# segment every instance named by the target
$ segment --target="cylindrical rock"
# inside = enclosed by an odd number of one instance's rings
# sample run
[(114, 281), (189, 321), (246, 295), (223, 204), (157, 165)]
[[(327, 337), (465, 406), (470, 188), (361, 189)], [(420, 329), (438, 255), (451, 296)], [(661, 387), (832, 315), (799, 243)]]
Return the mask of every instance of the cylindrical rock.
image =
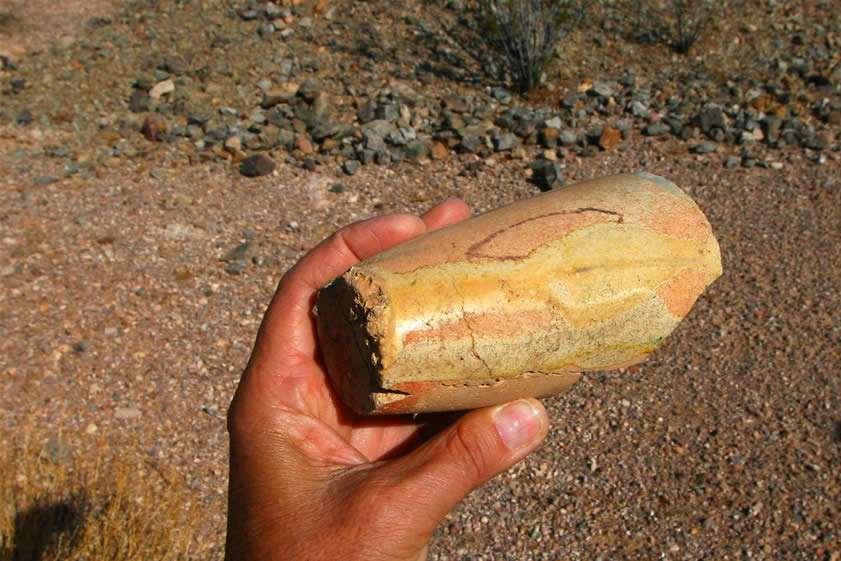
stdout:
[(720, 250), (707, 220), (697, 205), (671, 182), (646, 172), (602, 178), (573, 185), (518, 202), (422, 236), (363, 261), (320, 289), (315, 310), (322, 355), (332, 383), (344, 402), (359, 414), (411, 413), (475, 408), (525, 396), (545, 396), (567, 390), (583, 371), (622, 367), (642, 361), (688, 312), (700, 293), (721, 274)]

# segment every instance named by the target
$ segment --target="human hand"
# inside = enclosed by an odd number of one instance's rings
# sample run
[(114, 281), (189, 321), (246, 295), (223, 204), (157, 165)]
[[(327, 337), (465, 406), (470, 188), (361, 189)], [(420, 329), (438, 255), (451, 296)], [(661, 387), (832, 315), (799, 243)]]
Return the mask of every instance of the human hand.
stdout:
[(389, 215), (360, 222), (341, 229), (316, 247), (284, 275), (263, 320), (254, 349), (228, 413), (228, 427), (231, 439), (228, 526), (225, 557), (229, 561), (354, 561), (426, 560), (428, 540), (443, 517), (471, 490), (516, 463), (539, 445), (548, 431), (548, 421), (542, 405), (534, 398), (472, 411), (428, 438), (428, 427), (442, 416), (361, 417), (345, 407), (331, 388), (320, 358), (312, 310), (318, 288), (360, 260), (417, 236), (469, 217), (470, 211), (462, 201), (447, 201), (436, 206), (422, 216)]

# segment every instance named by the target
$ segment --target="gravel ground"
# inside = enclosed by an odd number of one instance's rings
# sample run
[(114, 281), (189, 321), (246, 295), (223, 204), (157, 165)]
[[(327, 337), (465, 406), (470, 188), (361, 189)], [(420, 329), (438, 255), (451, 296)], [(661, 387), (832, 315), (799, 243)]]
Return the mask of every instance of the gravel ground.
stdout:
[[(3, 86), (24, 78), (25, 88), (10, 86), (0, 99), (0, 400), (4, 446), (26, 426), (43, 442), (58, 435), (76, 455), (91, 456), (104, 437), (116, 457), (139, 451), (145, 470), (160, 464), (182, 472), (191, 495), (205, 504), (207, 516), (195, 549), (205, 558), (220, 558), (224, 531), (227, 440), (223, 418), (266, 304), (281, 273), (315, 243), (340, 225), (385, 212), (419, 212), (445, 197), (463, 197), (477, 213), (536, 193), (526, 165), (541, 156), (559, 157), (567, 182), (641, 169), (669, 178), (686, 189), (706, 212), (720, 240), (725, 272), (648, 362), (628, 370), (589, 374), (570, 393), (546, 400), (553, 426), (546, 444), (514, 469), (478, 490), (449, 515), (434, 538), (430, 559), (841, 559), (841, 293), (840, 169), (836, 123), (815, 113), (815, 104), (837, 100), (839, 81), (822, 90), (808, 75), (832, 75), (841, 29), (827, 4), (807, 2), (771, 11), (772, 2), (744, 2), (734, 21), (721, 24), (687, 63), (659, 47), (619, 40), (608, 24), (569, 43), (580, 62), (552, 74), (562, 86), (541, 93), (556, 100), (582, 82), (618, 78), (630, 64), (646, 83), (649, 105), (677, 94), (699, 112), (705, 99), (728, 104), (750, 87), (789, 80), (792, 97), (778, 96), (776, 110), (803, 118), (805, 137), (823, 133), (829, 145), (819, 150), (797, 142), (743, 144), (719, 140), (710, 154), (691, 150), (710, 135), (643, 135), (650, 121), (635, 121), (618, 145), (596, 150), (586, 141), (552, 150), (525, 142), (519, 151), (456, 154), (455, 143), (438, 159), (363, 165), (351, 176), (340, 171), (348, 156), (339, 149), (267, 148), (277, 168), (264, 177), (246, 178), (237, 171), (243, 153), (215, 145), (145, 136), (140, 129), (150, 115), (161, 116), (168, 134), (183, 116), (174, 110), (134, 114), (128, 107), (138, 75), (155, 73), (145, 60), (164, 51), (233, 61), (232, 75), (175, 87), (189, 89), (195, 110), (231, 105), (240, 116), (260, 104), (261, 66), (291, 56), (295, 81), (318, 78), (330, 97), (335, 120), (354, 124), (362, 84), (374, 75), (381, 89), (396, 80), (410, 83), (423, 98), (448, 95), (493, 97), (464, 76), (442, 78), (418, 65), (408, 70), (397, 55), (372, 66), (368, 55), (344, 47), (349, 33), (381, 34), (377, 45), (399, 51), (402, 44), (388, 33), (388, 16), (405, 24), (407, 7), (336, 2), (334, 14), (316, 4), (292, 19), (311, 18), (312, 28), (293, 26), (299, 42), (269, 43), (227, 2), (134, 3), (130, 13), (63, 2), (59, 13), (40, 5), (39, 20), (66, 22), (50, 34), (3, 37), (18, 46), (45, 45), (39, 53), (17, 54), (3, 71)], [(574, 129), (581, 140), (591, 126), (611, 126), (626, 115), (599, 113), (591, 102)], [(762, 76), (788, 55), (805, 57), (803, 79)], [(232, 37), (241, 32), (255, 43), (211, 48), (210, 23)], [(711, 77), (688, 85), (679, 68), (702, 63)], [(327, 22), (337, 27), (336, 44), (327, 49), (314, 38)], [(74, 26), (66, 21), (71, 7), (98, 20)], [(751, 58), (738, 80), (739, 48)], [(19, 119), (25, 107), (33, 120)]]

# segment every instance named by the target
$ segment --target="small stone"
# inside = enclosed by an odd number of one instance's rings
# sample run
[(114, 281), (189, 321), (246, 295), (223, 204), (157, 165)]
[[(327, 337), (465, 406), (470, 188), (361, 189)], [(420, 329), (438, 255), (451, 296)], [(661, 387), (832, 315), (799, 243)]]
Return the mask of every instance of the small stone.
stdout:
[(469, 106), (465, 98), (460, 96), (452, 96), (445, 99), (444, 102), (445, 107), (450, 110), (461, 113), (467, 112), (469, 110)]
[(640, 100), (635, 100), (630, 103), (630, 111), (633, 116), (643, 119), (647, 119), (651, 116), (651, 112)]
[(716, 143), (709, 141), (704, 141), (700, 143), (692, 146), (691, 145), (690, 149), (693, 153), (702, 154), (706, 154), (711, 153), (717, 151), (718, 147)]
[(598, 141), (598, 145), (605, 150), (609, 150), (622, 142), (622, 133), (617, 129), (609, 126), (605, 126)]
[(602, 98), (606, 99), (611, 97), (614, 93), (614, 89), (609, 83), (605, 82), (597, 82), (586, 92), (589, 96)]
[(578, 141), (577, 135), (571, 131), (562, 131), (559, 137), (559, 142), (560, 140), (561, 145), (566, 146), (566, 147), (575, 145)]
[(240, 152), (242, 148), (242, 139), (238, 136), (231, 136), (224, 141), (224, 147), (229, 153), (236, 154)]
[(724, 163), (724, 167), (729, 169), (732, 168), (736, 167), (739, 163), (739, 159), (734, 156), (731, 156), (726, 159)]
[(420, 140), (414, 140), (405, 145), (404, 151), (407, 161), (412, 162), (416, 162), (425, 157), (428, 153), (429, 148), (427, 142)]
[(457, 146), (457, 149), (461, 152), (472, 153), (476, 153), (482, 145), (481, 139), (477, 136), (467, 136), (462, 138), (460, 142)]
[(571, 110), (575, 108), (578, 102), (578, 94), (573, 91), (569, 91), (566, 95), (561, 101), (561, 105), (566, 108)]
[(58, 177), (46, 175), (44, 176), (39, 176), (34, 179), (35, 185), (41, 186), (50, 184), (59, 181)]
[(509, 151), (519, 144), (519, 140), (515, 134), (511, 133), (504, 133), (494, 137), (493, 142), (496, 151)]
[(175, 84), (171, 79), (167, 79), (157, 83), (157, 84), (150, 89), (148, 94), (151, 99), (156, 100), (160, 99), (163, 96), (174, 92), (175, 88)]
[(151, 100), (149, 96), (144, 90), (136, 89), (132, 94), (129, 103), (130, 110), (135, 113), (141, 113), (149, 111), (151, 107)]
[(114, 410), (114, 418), (122, 420), (131, 420), (136, 419), (142, 416), (142, 412), (138, 408), (124, 407), (119, 407)]
[(275, 170), (275, 162), (266, 156), (260, 153), (249, 156), (243, 160), (239, 169), (241, 174), (247, 177), (257, 177), (269, 175)]
[(302, 135), (296, 135), (294, 142), (294, 148), (305, 154), (310, 154), (314, 152), (314, 148), (312, 142), (306, 136)]
[(162, 119), (154, 115), (150, 115), (145, 120), (140, 131), (146, 139), (152, 142), (163, 141), (166, 134), (166, 126)]
[(804, 142), (804, 146), (813, 150), (824, 150), (829, 145), (830, 141), (828, 135), (822, 132), (813, 135), (807, 138)]
[(229, 262), (241, 260), (248, 261), (256, 254), (257, 248), (256, 242), (250, 240), (236, 246), (227, 252), (221, 259), (222, 261)]
[(159, 68), (164, 71), (172, 74), (178, 76), (185, 74), (188, 70), (188, 64), (184, 57), (177, 55), (169, 54), (164, 56)]
[(666, 124), (662, 122), (657, 122), (647, 125), (643, 130), (643, 135), (655, 137), (664, 135), (670, 132), (670, 127)]
[(360, 161), (355, 159), (347, 159), (343, 164), (343, 170), (346, 174), (351, 176), (355, 174), (358, 170), (360, 166)]
[(238, 275), (243, 273), (247, 269), (249, 265), (249, 261), (245, 260), (235, 260), (227, 263), (224, 269), (226, 273), (233, 275)]
[(336, 184), (331, 185), (328, 190), (333, 193), (338, 193), (336, 194), (342, 193), (346, 190), (343, 184), (339, 183), (334, 183)]
[(17, 123), (22, 125), (26, 125), (30, 124), (33, 120), (33, 116), (28, 108), (21, 109), (16, 118)]
[(94, 434), (99, 431), (98, 430), (98, 426), (94, 423), (90, 423), (85, 427), (84, 432), (85, 434), (90, 435)]
[(547, 127), (556, 129), (560, 130), (562, 127), (562, 122), (560, 117), (556, 115), (549, 119), (544, 122), (544, 128)]
[(704, 134), (708, 134), (714, 128), (722, 129), (726, 128), (724, 114), (720, 108), (716, 107), (708, 107), (697, 115), (695, 120), (701, 130)]
[(557, 146), (559, 138), (562, 133), (557, 128), (551, 127), (543, 127), (538, 133), (538, 138), (540, 145), (546, 148), (553, 148)]
[(542, 159), (529, 164), (529, 168), (533, 173), (531, 181), (536, 184), (541, 191), (548, 191), (562, 186), (566, 183), (560, 165), (552, 161)]
[(448, 155), (449, 151), (446, 145), (439, 141), (434, 141), (431, 146), (430, 153), (431, 158), (435, 160), (440, 160), (445, 159)]
[(88, 347), (88, 343), (85, 341), (79, 341), (73, 345), (73, 348), (74, 352), (81, 353), (87, 351)]

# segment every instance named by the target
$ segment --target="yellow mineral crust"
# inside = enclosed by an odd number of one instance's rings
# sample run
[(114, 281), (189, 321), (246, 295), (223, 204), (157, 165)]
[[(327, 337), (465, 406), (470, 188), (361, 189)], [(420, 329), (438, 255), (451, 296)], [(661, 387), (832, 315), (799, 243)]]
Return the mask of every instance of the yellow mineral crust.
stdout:
[[(669, 181), (647, 174), (613, 176), (583, 183), (519, 202), (423, 236), (382, 253), (350, 269), (341, 279), (343, 294), (353, 294), (353, 317), (342, 316), (353, 325), (356, 373), (345, 368), (342, 384), (368, 376), (367, 389), (377, 394), (374, 407), (387, 408), (420, 389), (435, 403), (445, 386), (461, 385), (458, 399), (473, 401), (467, 386), (511, 380), (511, 387), (556, 387), (567, 380), (538, 382), (534, 373), (568, 373), (611, 368), (640, 361), (679, 323), (705, 288), (722, 273), (719, 249), (708, 222), (696, 204)], [(328, 295), (337, 291), (327, 285), (318, 305), (348, 305)], [(488, 395), (510, 391), (486, 389)], [(532, 379), (513, 384), (514, 378)], [(361, 374), (359, 363), (367, 363)]]

